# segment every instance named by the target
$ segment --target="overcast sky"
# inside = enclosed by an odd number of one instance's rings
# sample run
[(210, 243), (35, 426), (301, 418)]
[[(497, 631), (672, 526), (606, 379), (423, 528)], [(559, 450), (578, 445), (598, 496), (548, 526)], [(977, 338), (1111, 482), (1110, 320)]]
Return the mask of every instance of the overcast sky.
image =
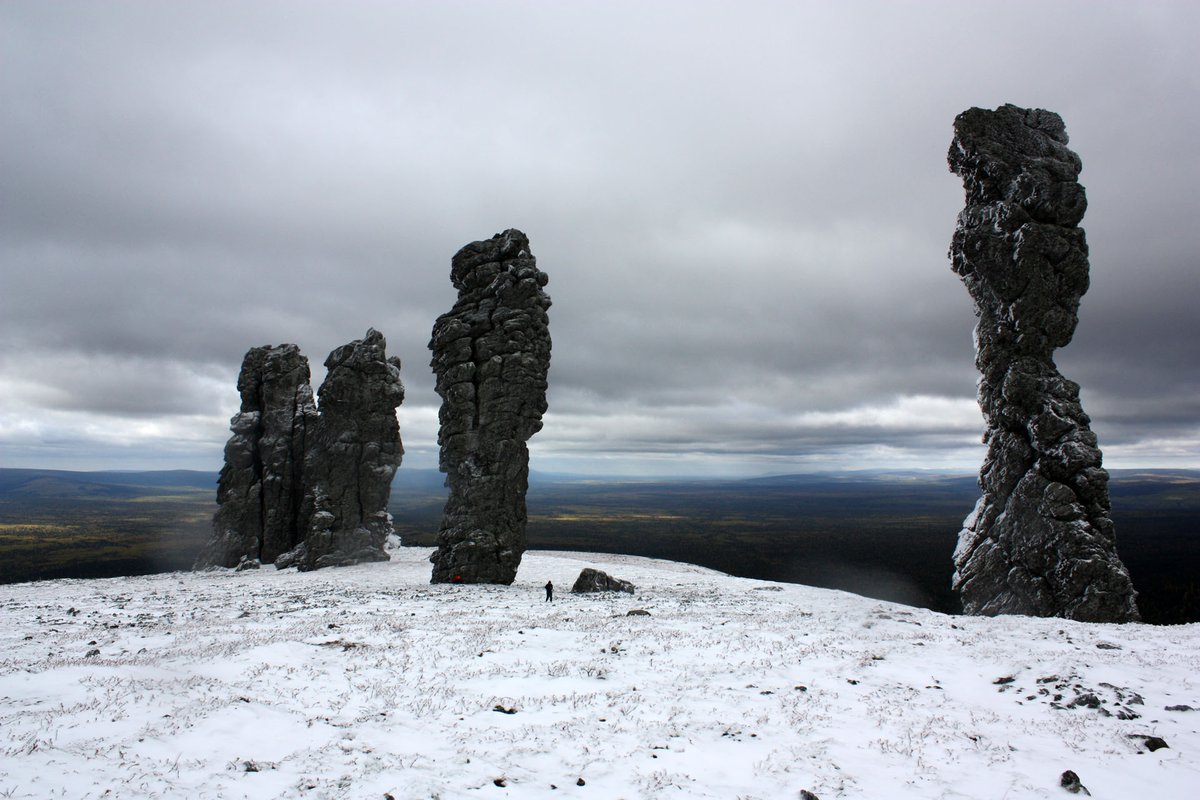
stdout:
[(7, 2), (0, 3), (0, 467), (218, 469), (237, 402), (236, 373), (249, 346), (295, 341), (311, 359), (315, 389), (328, 351), (377, 327), (402, 361), (408, 396), (399, 413), (410, 468), (435, 466), (437, 409), (427, 345), (433, 321), (454, 303), (448, 260), (461, 245), (514, 226), (527, 232), (553, 299), (550, 411), (531, 445), (534, 469), (601, 473), (758, 474), (841, 467), (979, 469), (983, 423), (975, 399), (971, 301), (945, 256), (964, 192), (944, 159), (956, 113), (1010, 102), (1060, 112), (1084, 165), (1092, 280), (1074, 342), (1057, 354), (1061, 371), (1079, 384), (1109, 466), (1200, 466), (1200, 145), (1200, 4), (1193, 2), (527, 2)]

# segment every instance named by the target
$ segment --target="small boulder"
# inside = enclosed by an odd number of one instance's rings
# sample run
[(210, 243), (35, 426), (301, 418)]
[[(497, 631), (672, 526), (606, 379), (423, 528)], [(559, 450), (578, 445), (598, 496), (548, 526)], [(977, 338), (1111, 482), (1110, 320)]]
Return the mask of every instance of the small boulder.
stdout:
[(650, 612), (644, 609), (636, 608), (628, 611), (626, 616), (651, 616)]
[(1090, 797), (1090, 791), (1084, 786), (1081, 783), (1078, 775), (1071, 770), (1067, 770), (1062, 773), (1060, 780), (1060, 785), (1069, 792), (1078, 794), (1081, 793)]
[(571, 590), (572, 593), (615, 592), (624, 592), (632, 594), (636, 591), (633, 584), (627, 581), (615, 578), (602, 571), (591, 568), (584, 568), (576, 580)]
[(1130, 734), (1129, 738), (1142, 740), (1143, 744), (1148, 751), (1154, 752), (1160, 749), (1169, 748), (1169, 746), (1162, 737), (1142, 734)]

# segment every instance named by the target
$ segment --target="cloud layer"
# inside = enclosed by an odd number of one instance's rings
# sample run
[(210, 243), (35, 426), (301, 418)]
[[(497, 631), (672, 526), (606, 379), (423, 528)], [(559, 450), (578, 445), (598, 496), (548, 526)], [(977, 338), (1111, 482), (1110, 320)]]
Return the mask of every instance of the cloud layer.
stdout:
[(436, 463), (436, 404), (426, 345), (433, 320), (453, 303), (448, 259), (463, 244), (513, 226), (528, 232), (553, 296), (550, 412), (532, 446), (536, 468), (618, 472), (765, 472), (824, 466), (952, 466), (974, 469), (980, 457), (969, 300), (944, 256), (963, 193), (944, 163), (953, 117), (965, 108), (1012, 102), (1061, 112), (1084, 165), (1093, 274), (1075, 341), (1059, 353), (1062, 372), (1080, 383), (1110, 465), (1200, 465), (1196, 186), (1200, 12), (1193, 4), (993, 3), (854, 4), (712, 3), (69, 3), (11, 2), (0, 5), (0, 271), (0, 462), (13, 466), (219, 466), (241, 357), (250, 345), (296, 341), (313, 361), (315, 386), (328, 351), (376, 326), (403, 360), (408, 399), (399, 412), (410, 466)]

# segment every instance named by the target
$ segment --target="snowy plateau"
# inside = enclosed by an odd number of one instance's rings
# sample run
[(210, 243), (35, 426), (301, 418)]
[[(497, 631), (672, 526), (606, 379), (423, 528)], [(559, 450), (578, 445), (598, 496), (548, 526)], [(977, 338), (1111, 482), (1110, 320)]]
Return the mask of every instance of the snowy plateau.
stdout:
[[(389, 562), (304, 573), (266, 569), (30, 583), (0, 587), (0, 798), (702, 798), (907, 798), (1067, 798), (1062, 773), (1071, 769), (1094, 798), (1200, 798), (1200, 656), (1200, 626), (1098, 625), (1050, 619), (953, 617), (823, 589), (734, 578), (690, 565), (619, 556), (530, 551), (513, 586), (429, 585), (428, 549), (398, 548)], [(636, 583), (637, 594), (571, 595), (566, 591), (585, 565)], [(553, 603), (543, 601), (548, 578), (560, 589)]]

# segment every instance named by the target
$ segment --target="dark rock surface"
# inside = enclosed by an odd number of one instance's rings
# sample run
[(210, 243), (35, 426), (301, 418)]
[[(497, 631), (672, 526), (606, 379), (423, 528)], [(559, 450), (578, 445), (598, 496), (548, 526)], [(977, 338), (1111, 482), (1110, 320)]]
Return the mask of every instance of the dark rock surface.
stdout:
[(602, 571), (591, 568), (584, 568), (572, 586), (571, 593), (618, 592), (635, 593), (635, 586), (627, 581), (615, 578)]
[(1065, 770), (1060, 777), (1060, 786), (1069, 792), (1074, 793), (1080, 793), (1090, 796), (1090, 792), (1086, 787), (1082, 785), (1078, 776), (1073, 770)]
[(214, 518), (214, 539), (196, 561), (197, 569), (210, 566), (235, 567), (244, 561), (271, 561), (300, 542), (305, 534), (300, 511), (305, 492), (304, 473), (307, 440), (316, 423), (317, 414), (312, 394), (308, 361), (294, 344), (251, 348), (244, 358), (237, 384), (241, 399), (240, 411), (231, 420), (232, 435), (225, 446), (225, 462), (219, 477), (217, 497), (219, 506)]
[(1079, 302), (1089, 285), (1088, 249), (1080, 223), (1086, 208), (1085, 190), (1077, 181), (1082, 161), (1068, 148), (1064, 124), (1057, 114), (1007, 105), (993, 111), (973, 108), (958, 116), (949, 156), (950, 168), (962, 178), (967, 196), (951, 245), (952, 267), (965, 284), (976, 306), (976, 363), (981, 375), (977, 392), (986, 423), (987, 455), (980, 474), (981, 499), (964, 524), (955, 553), (954, 585), (967, 613), (1057, 616), (1086, 621), (1129, 621), (1139, 619), (1128, 572), (1117, 555), (1107, 484), (1097, 440), (1079, 402), (1079, 387), (1058, 373), (1052, 353), (1072, 340)]
[(1169, 749), (1169, 746), (1164, 739), (1158, 736), (1143, 734), (1130, 734), (1128, 738), (1135, 739), (1140, 739), (1148, 752), (1155, 752), (1161, 749)]
[(393, 478), (404, 454), (395, 410), (405, 399), (398, 357), (387, 358), (385, 338), (372, 328), (364, 338), (335, 349), (326, 360), (327, 375), (318, 392), (320, 415), (310, 440), (305, 466), (306, 492), (302, 514), (306, 524), (306, 536), (295, 550), (275, 562), (280, 568), (295, 565), (303, 570), (389, 559), (384, 546), (393, 529), (387, 508)]
[(452, 258), (451, 279), (459, 294), (455, 306), (436, 321), (430, 343), (437, 390), (443, 401), (440, 411), (440, 468), (446, 475), (449, 492), (433, 561), (432, 582), (512, 583), (526, 546), (527, 440), (541, 428), (541, 418), (547, 408), (546, 395), (551, 346), (547, 310), (552, 302), (543, 290), (548, 278), (537, 267), (526, 235), (512, 228), (485, 241), (472, 242)]

